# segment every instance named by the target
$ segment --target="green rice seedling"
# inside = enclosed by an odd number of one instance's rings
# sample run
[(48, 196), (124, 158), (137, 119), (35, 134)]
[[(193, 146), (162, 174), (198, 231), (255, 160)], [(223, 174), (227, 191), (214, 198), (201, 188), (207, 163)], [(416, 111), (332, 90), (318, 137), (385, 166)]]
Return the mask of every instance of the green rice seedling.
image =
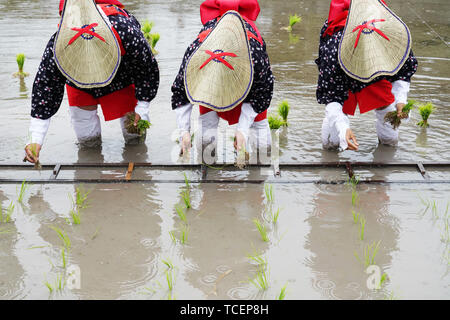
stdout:
[(380, 279), (380, 281), (378, 287), (379, 288), (381, 289), (384, 284), (387, 280), (388, 278), (386, 273), (383, 273)]
[(160, 39), (160, 34), (158, 33), (153, 33), (155, 34), (151, 34), (151, 48), (153, 53), (156, 54), (159, 52), (155, 49), (156, 45)]
[(283, 100), (278, 106), (278, 113), (281, 117), (282, 118), (284, 123), (283, 126), (288, 126), (288, 121), (287, 121), (290, 109), (289, 103), (287, 100)]
[(251, 262), (253, 262), (258, 266), (266, 266), (267, 264), (267, 258), (265, 258), (260, 254), (258, 254), (255, 250), (253, 254), (248, 254), (247, 256)]
[(280, 116), (276, 115), (269, 115), (268, 118), (269, 125), (271, 130), (276, 130), (278, 129), (284, 125), (284, 121), (283, 120)]
[(250, 280), (250, 281), (254, 286), (263, 291), (267, 290), (269, 287), (269, 272), (266, 266), (258, 266), (256, 275), (254, 279)]
[(6, 210), (5, 216), (3, 213), (3, 210), (0, 206), (0, 223), (9, 223), (11, 220), (11, 216), (14, 211), (15, 206), (13, 202), (12, 201)]
[(188, 179), (185, 172), (184, 174), (183, 172), (184, 177), (185, 185), (188, 190), (190, 190), (190, 184)]
[(360, 213), (356, 213), (353, 209), (352, 211), (353, 219), (354, 224), (357, 224), (359, 220), (360, 216)]
[(21, 188), (20, 188), (17, 201), (20, 203), (22, 203), (24, 199), (24, 196), (26, 191), (29, 187), (29, 186), (24, 179), (21, 185)]
[(148, 20), (145, 20), (143, 24), (141, 29), (144, 35), (144, 36), (149, 43), (151, 42), (151, 34), (150, 34), (154, 24), (153, 22), (149, 22)]
[(276, 211), (272, 211), (271, 209), (271, 220), (273, 224), (276, 224), (278, 220), (280, 212), (280, 208), (279, 207)]
[(85, 209), (88, 207), (88, 203), (87, 200), (88, 196), (91, 191), (85, 191), (83, 187), (77, 187), (75, 191), (75, 203), (74, 201), (75, 207), (79, 210)]
[(67, 235), (65, 231), (55, 226), (50, 226), (51, 229), (54, 230), (62, 241), (65, 249), (68, 250), (71, 248), (71, 243), (70, 239)]
[(65, 285), (65, 280), (62, 274), (58, 274), (57, 277), (56, 281), (56, 285), (55, 286), (57, 291), (62, 291), (64, 289)]
[(275, 298), (278, 300), (284, 300), (286, 296), (286, 294), (287, 284), (285, 284), (281, 289), (281, 290), (280, 294)]
[(429, 127), (428, 121), (429, 117), (435, 110), (435, 108), (431, 102), (424, 104), (419, 106), (418, 111), (419, 109), (419, 115), (420, 113), (422, 120), (416, 124), (418, 125), (418, 126), (427, 128), (428, 127)]
[(449, 222), (449, 218), (446, 217), (443, 221), (443, 229), (444, 229), (441, 237), (442, 241), (447, 244), (450, 242), (450, 231)]
[(91, 240), (93, 240), (98, 236), (100, 229), (101, 228), (97, 228), (93, 235), (91, 236)]
[(257, 219), (256, 218), (252, 220), (258, 230), (260, 234), (263, 241), (265, 242), (269, 242), (268, 233), (267, 235), (267, 230), (266, 226)]
[(180, 243), (184, 245), (185, 244), (186, 244), (188, 239), (189, 227), (187, 225), (183, 224), (181, 227), (180, 232)]
[(431, 209), (432, 211), (433, 219), (439, 219), (438, 211), (436, 202), (437, 201), (433, 200)]
[(356, 190), (354, 189), (352, 189), (351, 200), (352, 198), (352, 206), (356, 206), (359, 202), (359, 196)]
[[(35, 160), (37, 157), (37, 149), (36, 144), (31, 144), (29, 147), (29, 149), (31, 152)], [(39, 160), (37, 160), (34, 164), (34, 169), (39, 170), (43, 169), (42, 168), (42, 165), (41, 165)], [(28, 161), (26, 157), (24, 157), (23, 162), (27, 162)]]
[(377, 242), (373, 242), (371, 245), (367, 245), (364, 249), (364, 261), (365, 267), (376, 264), (375, 263), (375, 259), (379, 250), (379, 246), (381, 242), (381, 240)]
[(191, 208), (190, 191), (191, 190), (185, 190), (181, 192), (181, 196), (184, 202), (185, 206), (187, 209)]
[(146, 136), (146, 130), (150, 128), (151, 124), (149, 121), (144, 120), (140, 119), (137, 123), (137, 126), (134, 125), (135, 119), (135, 114), (136, 113), (132, 112), (126, 115), (125, 123), (125, 127), (128, 133), (132, 134), (136, 134), (143, 138)]
[(66, 251), (65, 247), (62, 247), (61, 250), (62, 265), (63, 269), (66, 269), (67, 263)]
[(366, 220), (362, 215), (359, 220), (360, 220), (360, 240), (364, 240), (365, 229), (366, 221)]
[(293, 28), (294, 25), (300, 22), (301, 22), (301, 17), (300, 17), (296, 14), (289, 16), (289, 26), (285, 29), (289, 32), (291, 32)]
[(22, 78), (28, 76), (29, 74), (24, 72), (23, 70), (25, 59), (25, 55), (22, 53), (18, 54), (17, 53), (16, 60), (18, 67), (18, 72), (14, 73), (14, 76), (17, 77)]
[(170, 231), (169, 234), (173, 242), (176, 243), (177, 241), (177, 239), (175, 235), (174, 231)]
[(265, 194), (266, 200), (268, 205), (272, 205), (274, 202), (274, 196), (273, 189), (273, 185), (269, 184), (265, 184), (264, 187)]
[(187, 223), (187, 221), (186, 214), (181, 206), (177, 205), (176, 204), (175, 209), (180, 219), (185, 223)]
[(80, 211), (77, 211), (73, 209), (71, 210), (70, 211), (70, 215), (72, 219), (72, 223), (76, 225), (79, 225), (81, 222), (81, 215)]
[(169, 270), (174, 269), (174, 266), (170, 259), (163, 259), (162, 262), (168, 269)]
[(165, 271), (166, 279), (167, 284), (168, 288), (169, 291), (172, 292), (174, 287), (175, 281), (175, 276), (173, 272), (173, 269), (170, 269)]
[(48, 289), (50, 294), (52, 294), (54, 290), (53, 286), (47, 281), (43, 283), (45, 284), (45, 285)]
[(409, 100), (408, 102), (402, 109), (401, 115), (399, 116), (397, 111), (388, 112), (385, 116), (384, 121), (391, 124), (395, 130), (396, 129), (401, 125), (401, 120), (409, 118), (409, 114), (412, 109), (417, 102), (414, 100)]

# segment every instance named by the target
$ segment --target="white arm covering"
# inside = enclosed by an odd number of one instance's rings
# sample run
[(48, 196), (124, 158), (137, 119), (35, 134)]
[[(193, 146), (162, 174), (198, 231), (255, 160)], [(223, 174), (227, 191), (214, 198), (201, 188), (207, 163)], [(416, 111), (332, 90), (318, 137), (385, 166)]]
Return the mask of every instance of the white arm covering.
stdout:
[(149, 111), (150, 103), (145, 101), (138, 101), (138, 102), (135, 108), (135, 113), (139, 114), (142, 120), (150, 121), (149, 118), (149, 114), (148, 116)]
[(410, 89), (410, 83), (405, 81), (399, 80), (398, 80), (392, 83), (392, 93), (395, 97), (395, 104), (401, 103), (406, 104), (407, 104), (407, 96)]
[(237, 125), (237, 130), (241, 132), (244, 136), (247, 143), (250, 128), (253, 124), (255, 119), (258, 114), (253, 109), (250, 103), (243, 103), (242, 105), (241, 112), (238, 124)]
[(31, 139), (31, 143), (36, 143), (41, 145), (42, 146), (50, 124), (50, 118), (45, 120), (36, 118), (31, 118), (29, 131), (30, 133)]
[(330, 134), (337, 134), (339, 138), (339, 146), (341, 150), (345, 150), (348, 148), (348, 144), (346, 140), (346, 132), (350, 127), (350, 123), (347, 115), (344, 114), (342, 110), (342, 105), (336, 102), (332, 102), (326, 106), (326, 118), (329, 127), (331, 131)]
[(193, 107), (193, 105), (189, 103), (183, 106), (179, 107), (175, 109), (177, 126), (179, 130), (180, 137), (180, 141), (181, 143), (181, 139), (186, 132), (190, 133), (191, 123), (191, 115)]

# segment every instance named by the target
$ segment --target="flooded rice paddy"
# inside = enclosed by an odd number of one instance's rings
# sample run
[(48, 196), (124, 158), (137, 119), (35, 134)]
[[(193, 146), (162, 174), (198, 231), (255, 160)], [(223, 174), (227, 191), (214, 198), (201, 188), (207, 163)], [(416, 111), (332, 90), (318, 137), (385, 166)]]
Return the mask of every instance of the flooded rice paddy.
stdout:
[[(29, 185), (21, 199), (20, 184), (0, 184), (0, 202), (3, 212), (0, 228), (0, 299), (276, 299), (285, 286), (287, 299), (448, 299), (450, 295), (450, 264), (449, 221), (450, 183), (411, 184), (406, 181), (423, 179), (414, 168), (360, 169), (355, 173), (362, 178), (397, 180), (406, 183), (360, 184), (353, 188), (350, 184), (274, 183), (267, 174), (267, 185), (273, 185), (273, 203), (269, 205), (264, 184), (228, 183), (189, 184), (191, 209), (184, 209), (185, 223), (175, 209), (186, 207), (181, 195), (188, 188), (182, 183), (93, 184), (81, 185), (59, 184)], [(329, 1), (278, 1), (260, 0), (262, 11), (257, 23), (266, 41), (276, 81), (272, 111), (283, 98), (291, 103), (290, 126), (280, 134), (280, 162), (361, 161), (441, 162), (450, 160), (449, 110), (450, 98), (450, 4), (446, 1), (391, 1), (387, 2), (410, 27), (414, 41), (413, 49), (419, 61), (419, 69), (412, 82), (410, 97), (421, 102), (431, 101), (436, 107), (427, 130), (418, 127), (419, 115), (413, 112), (411, 121), (401, 127), (399, 147), (378, 146), (373, 112), (353, 117), (351, 123), (360, 144), (360, 150), (338, 153), (321, 150), (320, 131), (324, 108), (315, 101), (317, 70), (313, 60), (317, 57), (319, 32), (328, 13)], [(161, 34), (157, 57), (161, 73), (161, 85), (150, 111), (151, 126), (145, 145), (125, 147), (118, 122), (103, 123), (103, 144), (99, 150), (79, 150), (70, 122), (66, 97), (53, 120), (41, 154), (41, 163), (132, 162), (174, 163), (178, 161), (175, 128), (175, 115), (170, 106), (170, 88), (186, 48), (201, 28), (198, 8), (201, 1), (123, 1), (141, 21), (147, 19), (155, 23), (153, 31)], [(24, 6), (23, 1), (0, 0), (0, 160), (0, 164), (21, 164), (27, 139), (32, 83), (45, 45), (58, 24), (57, 1), (33, 1)], [(335, 169), (283, 171), (282, 179), (329, 180), (346, 180), (346, 171)], [(100, 171), (62, 171), (60, 178), (93, 177), (123, 177), (123, 171), (111, 169)], [(143, 168), (139, 174), (154, 178), (182, 179), (196, 180), (201, 173), (195, 171), (147, 172)], [(71, 212), (77, 187), (89, 191), (86, 208), (81, 210), (81, 223), (75, 225)], [(49, 171), (2, 171), (0, 178), (32, 179), (49, 176)], [(263, 172), (211, 170), (210, 177), (218, 179), (243, 179)], [(370, 289), (365, 259), (379, 267), (381, 288)], [(31, 75), (23, 80), (11, 77), (17, 70), (16, 53), (26, 53), (25, 71)], [(431, 180), (450, 180), (449, 169), (428, 169)], [(290, 35), (282, 29), (294, 12), (303, 18)], [(261, 290), (256, 281), (258, 273), (267, 276), (267, 290)], [(266, 227), (267, 241), (263, 241), (254, 219)], [(219, 154), (220, 161), (234, 152), (229, 147)], [(226, 136), (229, 132), (221, 122), (221, 132)]]

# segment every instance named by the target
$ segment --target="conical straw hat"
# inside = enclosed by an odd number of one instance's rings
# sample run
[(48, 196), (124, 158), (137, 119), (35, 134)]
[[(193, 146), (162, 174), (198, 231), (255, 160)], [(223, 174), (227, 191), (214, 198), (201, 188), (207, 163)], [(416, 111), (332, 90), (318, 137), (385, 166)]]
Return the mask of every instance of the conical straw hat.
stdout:
[(65, 3), (59, 28), (54, 45), (55, 59), (57, 66), (67, 79), (80, 88), (88, 88), (103, 87), (111, 83), (119, 67), (121, 57), (119, 44), (112, 30), (108, 19), (104, 14), (102, 10), (98, 10), (94, 0), (66, 0)]
[(249, 44), (244, 23), (240, 15), (235, 11), (228, 11), (221, 19), (205, 40), (193, 54), (187, 63), (184, 79), (187, 97), (192, 104), (198, 104), (219, 112), (229, 111), (244, 101), (250, 91), (253, 81), (253, 68)]
[(385, 75), (389, 76), (394, 75), (398, 72), (408, 58), (411, 47), (411, 36), (407, 25), (379, 0), (352, 0), (347, 21), (340, 44), (338, 53), (340, 65), (346, 74), (355, 79), (367, 83), (379, 76)]

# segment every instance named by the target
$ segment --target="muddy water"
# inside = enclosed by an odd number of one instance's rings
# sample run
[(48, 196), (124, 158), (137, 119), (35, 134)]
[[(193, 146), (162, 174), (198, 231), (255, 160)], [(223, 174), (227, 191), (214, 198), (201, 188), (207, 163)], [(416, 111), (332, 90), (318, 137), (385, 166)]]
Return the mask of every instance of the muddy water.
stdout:
[[(181, 203), (180, 196), (183, 186), (175, 184), (115, 185), (84, 185), (90, 191), (88, 208), (82, 211), (82, 225), (71, 225), (69, 215), (71, 204), (68, 194), (73, 194), (76, 186), (60, 185), (31, 186), (22, 204), (17, 203), (18, 185), (0, 185), (0, 204), (4, 208), (14, 201), (15, 209), (10, 223), (0, 225), (0, 299), (60, 298), (105, 299), (274, 299), (283, 286), (287, 285), (287, 299), (380, 299), (392, 297), (403, 299), (450, 297), (449, 255), (445, 224), (448, 219), (446, 207), (450, 200), (448, 184), (358, 186), (359, 203), (352, 207), (352, 192), (348, 186), (274, 185), (275, 208), (281, 208), (277, 225), (267, 223), (269, 242), (262, 241), (252, 219), (267, 219), (263, 185), (227, 184), (193, 185), (191, 193), (193, 208), (187, 212), (188, 238), (184, 245), (179, 242), (181, 223), (173, 207)], [(374, 114), (358, 115), (350, 120), (361, 146), (359, 152), (347, 151), (339, 154), (323, 151), (320, 142), (320, 128), (324, 108), (315, 102), (316, 66), (318, 35), (328, 11), (329, 1), (260, 1), (262, 9), (258, 24), (266, 41), (276, 81), (272, 110), (281, 99), (288, 99), (292, 107), (289, 128), (281, 133), (281, 161), (361, 160), (448, 161), (450, 152), (448, 133), (450, 92), (449, 1), (414, 1), (390, 1), (391, 6), (410, 27), (414, 41), (413, 49), (419, 60), (419, 71), (413, 79), (410, 97), (420, 101), (432, 101), (438, 109), (430, 118), (431, 127), (424, 131), (417, 127), (418, 113), (413, 113), (412, 120), (401, 128), (401, 140), (397, 148), (377, 146)], [(125, 147), (118, 122), (103, 123), (103, 144), (100, 150), (78, 150), (70, 123), (66, 98), (52, 122), (41, 157), (42, 163), (147, 161), (156, 162), (176, 162), (175, 116), (170, 110), (170, 87), (186, 47), (201, 27), (198, 15), (199, 1), (125, 1), (128, 7), (140, 20), (151, 19), (162, 38), (157, 45), (162, 84), (150, 112), (152, 125), (145, 145)], [(0, 114), (3, 121), (0, 131), (0, 163), (20, 163), (27, 136), (32, 82), (44, 48), (58, 22), (56, 1), (33, 1), (24, 9), (22, 1), (0, 1)], [(82, 287), (49, 293), (46, 282), (55, 287), (59, 276), (66, 274), (61, 255), (62, 242), (51, 226), (63, 228), (72, 242), (65, 266), (79, 266)], [(363, 260), (365, 246), (381, 241), (375, 263), (389, 278), (381, 290), (369, 290)], [(257, 268), (246, 256), (256, 251), (267, 260), (270, 287), (264, 292), (247, 281), (254, 278)], [(416, 172), (398, 170), (389, 173), (381, 171), (359, 171), (362, 177), (398, 179), (418, 179)], [(326, 179), (345, 178), (344, 174), (330, 169), (317, 172), (292, 172), (287, 176)], [(20, 52), (26, 53), (25, 71), (32, 74), (23, 81), (10, 76), (16, 71), (15, 55)], [(298, 13), (303, 19), (291, 35), (280, 29), (287, 24), (289, 13)], [(364, 239), (360, 240), (360, 226), (353, 223), (352, 210), (365, 216), (366, 224)], [(174, 264), (168, 273), (174, 277), (174, 290), (168, 291), (165, 260)], [(449, 179), (448, 170), (430, 172), (437, 179)], [(222, 122), (221, 129), (224, 136), (232, 134)], [(66, 178), (81, 176), (82, 172), (68, 172)], [(224, 158), (233, 152), (227, 148), (218, 156)], [(218, 171), (215, 176), (229, 178), (231, 174)], [(101, 175), (117, 176), (118, 172), (108, 171)], [(4, 172), (1, 177), (19, 174)], [(247, 174), (233, 173), (236, 179)], [(183, 173), (174, 173), (179, 180)]]

